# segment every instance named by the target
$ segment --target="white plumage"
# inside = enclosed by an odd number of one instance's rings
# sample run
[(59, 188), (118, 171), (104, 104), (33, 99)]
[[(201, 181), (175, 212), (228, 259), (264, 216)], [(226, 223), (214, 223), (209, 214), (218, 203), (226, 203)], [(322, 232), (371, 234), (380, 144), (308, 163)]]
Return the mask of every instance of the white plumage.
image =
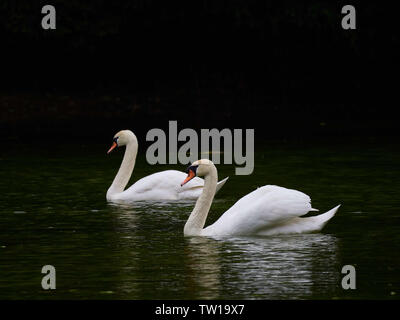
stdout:
[[(187, 174), (174, 170), (168, 170), (152, 174), (139, 180), (126, 190), (124, 190), (129, 181), (133, 171), (138, 149), (138, 144), (136, 136), (129, 130), (124, 130), (117, 133), (114, 137), (113, 145), (108, 152), (109, 153), (115, 148), (121, 146), (126, 146), (125, 154), (118, 172), (114, 179), (112, 184), (109, 188), (106, 195), (107, 200), (113, 202), (126, 202), (146, 200), (170, 200), (197, 199), (200, 195), (204, 184), (204, 180), (197, 177), (184, 187), (181, 187), (180, 184)], [(224, 185), (228, 178), (226, 178), (217, 184), (217, 191)]]
[[(109, 200), (118, 202), (119, 201), (123, 202), (149, 200), (173, 200), (196, 199), (200, 196), (204, 183), (203, 179), (196, 177), (183, 187), (180, 186), (181, 182), (185, 179), (186, 173), (175, 170), (166, 170), (145, 177), (137, 181), (125, 191), (112, 195)], [(217, 191), (223, 186), (228, 178), (226, 178), (218, 183)]]
[(271, 235), (292, 233), (315, 232), (321, 230), (328, 221), (334, 216), (340, 205), (323, 214), (310, 217), (300, 217), (311, 211), (319, 211), (311, 207), (311, 200), (309, 196), (299, 191), (272, 185), (267, 185), (257, 189), (239, 200), (229, 209), (213, 224), (203, 229), (215, 192), (217, 177), (217, 170), (212, 162), (206, 159), (195, 161), (192, 165), (197, 167), (197, 175), (205, 176), (205, 183), (202, 194), (197, 201), (195, 206), (185, 226), (184, 231), (185, 235), (215, 236), (236, 235)]
[(312, 217), (299, 218), (311, 211), (318, 211), (311, 207), (311, 200), (309, 196), (299, 191), (282, 187), (271, 185), (267, 185), (257, 189), (239, 200), (229, 209), (212, 225), (202, 230), (202, 235), (269, 235), (291, 233), (313, 232), (321, 230), (328, 220), (332, 217), (339, 207), (336, 207), (324, 214)]

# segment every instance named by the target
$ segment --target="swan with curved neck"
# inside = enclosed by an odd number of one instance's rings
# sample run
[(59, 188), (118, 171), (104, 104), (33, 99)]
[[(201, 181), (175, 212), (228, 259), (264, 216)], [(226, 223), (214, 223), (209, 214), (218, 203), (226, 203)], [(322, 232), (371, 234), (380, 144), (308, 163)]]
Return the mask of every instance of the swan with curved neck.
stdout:
[(188, 168), (188, 174), (186, 178), (180, 185), (184, 186), (197, 176), (204, 176), (204, 187), (198, 200), (184, 227), (184, 236), (220, 236), (243, 235), (271, 235), (320, 231), (330, 219), (334, 216), (340, 205), (323, 214), (316, 216), (301, 218), (310, 211), (319, 211), (312, 208), (310, 202), (310, 197), (299, 191), (272, 185), (267, 185), (259, 188), (240, 199), (213, 224), (204, 228), (207, 216), (216, 192), (218, 174), (215, 166), (209, 159), (203, 159), (195, 162)]
[[(180, 188), (179, 185), (186, 175), (185, 173), (174, 170), (168, 170), (152, 174), (139, 180), (126, 190), (124, 190), (128, 183), (132, 174), (135, 164), (138, 148), (138, 142), (134, 133), (129, 130), (122, 130), (114, 136), (111, 148), (107, 152), (108, 154), (118, 147), (126, 146), (125, 153), (120, 167), (113, 181), (106, 194), (106, 200), (114, 202), (125, 202), (145, 200), (168, 200), (197, 199), (200, 195), (204, 184), (204, 180), (200, 178), (196, 177), (191, 184), (184, 188)], [(217, 183), (217, 191), (223, 186), (228, 178), (226, 178)]]

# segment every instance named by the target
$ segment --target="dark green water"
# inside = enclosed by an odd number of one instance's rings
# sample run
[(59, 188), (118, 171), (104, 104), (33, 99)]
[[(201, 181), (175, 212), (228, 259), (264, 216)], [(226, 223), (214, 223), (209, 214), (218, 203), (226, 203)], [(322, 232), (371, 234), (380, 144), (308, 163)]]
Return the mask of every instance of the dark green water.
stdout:
[[(300, 190), (310, 195), (314, 207), (323, 212), (341, 203), (342, 207), (321, 233), (254, 238), (183, 238), (183, 227), (193, 206), (193, 202), (179, 203), (137, 203), (131, 207), (106, 204), (105, 193), (119, 166), (123, 151), (106, 156), (107, 145), (72, 145), (26, 146), (14, 145), (4, 146), (0, 159), (0, 299), (278, 299), (397, 299), (400, 295), (400, 204), (399, 193), (400, 153), (394, 146), (375, 143), (314, 145), (276, 144), (256, 148), (255, 170), (252, 176), (234, 176), (234, 166), (218, 165), (220, 177), (231, 176), (215, 201), (206, 224), (213, 222), (238, 199), (261, 185), (275, 184)], [(142, 147), (131, 181), (157, 171), (172, 168), (184, 170), (186, 166), (151, 166), (146, 163)], [(48, 264), (56, 267), (57, 290), (44, 291), (41, 287), (41, 267)], [(341, 270), (344, 265), (353, 265), (356, 269), (356, 290), (344, 290), (341, 286)]]

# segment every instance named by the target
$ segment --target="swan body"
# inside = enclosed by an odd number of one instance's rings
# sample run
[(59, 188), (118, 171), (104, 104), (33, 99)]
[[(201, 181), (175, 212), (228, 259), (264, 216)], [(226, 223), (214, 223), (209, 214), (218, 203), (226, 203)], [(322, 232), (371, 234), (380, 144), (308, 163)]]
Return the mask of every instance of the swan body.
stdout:
[[(175, 170), (168, 170), (152, 174), (141, 179), (124, 191), (133, 171), (136, 159), (138, 147), (137, 137), (129, 130), (124, 130), (117, 133), (114, 137), (112, 146), (108, 152), (109, 153), (116, 147), (126, 145), (125, 154), (118, 172), (107, 192), (106, 199), (112, 202), (126, 202), (148, 200), (162, 200), (166, 201), (173, 200), (196, 199), (200, 196), (204, 184), (204, 180), (197, 177), (194, 179), (183, 188), (179, 186), (180, 182), (186, 177), (185, 173)], [(228, 178), (226, 178), (217, 184), (217, 191), (224, 185)]]
[[(145, 177), (139, 180), (126, 190), (120, 193), (108, 195), (108, 201), (131, 201), (154, 200), (173, 200), (196, 199), (198, 198), (204, 185), (204, 179), (198, 178), (191, 183), (187, 185), (187, 188), (180, 188), (180, 184), (186, 176), (186, 173), (175, 170), (166, 170)], [(220, 182), (218, 187), (221, 188), (228, 178), (226, 178)]]
[(194, 208), (184, 228), (184, 235), (213, 236), (252, 235), (261, 236), (296, 233), (315, 232), (320, 231), (325, 225), (334, 215), (340, 206), (339, 205), (325, 213), (316, 216), (308, 217), (300, 217), (311, 211), (319, 211), (311, 207), (311, 200), (309, 196), (299, 191), (273, 185), (267, 185), (259, 188), (240, 199), (229, 209), (213, 224), (203, 229), (216, 189), (217, 171), (213, 163), (210, 160), (204, 159), (193, 163), (189, 170), (196, 170), (198, 175), (205, 175), (205, 184), (201, 195), (198, 199)]

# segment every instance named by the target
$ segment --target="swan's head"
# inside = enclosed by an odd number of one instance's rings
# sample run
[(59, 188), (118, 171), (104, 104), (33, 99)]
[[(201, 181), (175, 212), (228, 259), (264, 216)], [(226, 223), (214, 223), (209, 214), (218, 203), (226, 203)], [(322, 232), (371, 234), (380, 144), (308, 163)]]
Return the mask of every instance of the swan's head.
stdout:
[(215, 167), (212, 161), (211, 161), (207, 159), (202, 159), (194, 162), (188, 167), (187, 171), (188, 175), (185, 180), (181, 183), (181, 186), (185, 185), (188, 182), (197, 176), (204, 176), (208, 174), (212, 167)]
[(128, 143), (132, 141), (136, 141), (137, 142), (136, 136), (134, 135), (132, 131), (128, 130), (123, 130), (114, 135), (112, 145), (110, 149), (109, 149), (107, 153), (109, 153), (117, 147), (124, 146), (128, 144)]

